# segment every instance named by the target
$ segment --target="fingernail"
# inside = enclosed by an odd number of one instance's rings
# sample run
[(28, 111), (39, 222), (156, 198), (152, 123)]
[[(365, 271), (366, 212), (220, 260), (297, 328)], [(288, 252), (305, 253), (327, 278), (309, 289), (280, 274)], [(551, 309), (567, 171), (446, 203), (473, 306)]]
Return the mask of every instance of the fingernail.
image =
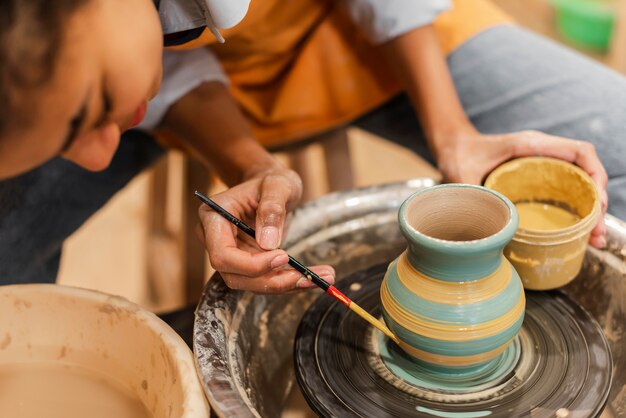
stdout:
[(302, 276), (297, 280), (295, 287), (296, 285), (296, 288), (308, 288), (316, 286), (313, 282), (307, 279), (306, 277)]
[(334, 275), (330, 274), (326, 274), (321, 276), (324, 280), (330, 284), (334, 284), (335, 283), (335, 279)]
[(287, 264), (289, 260), (287, 255), (286, 254), (282, 254), (277, 256), (271, 261), (270, 265), (272, 269), (275, 269), (279, 267), (283, 266)]
[(279, 238), (278, 229), (275, 227), (264, 227), (262, 230), (260, 242), (261, 247), (265, 249), (274, 249), (278, 247), (279, 241), (278, 243)]

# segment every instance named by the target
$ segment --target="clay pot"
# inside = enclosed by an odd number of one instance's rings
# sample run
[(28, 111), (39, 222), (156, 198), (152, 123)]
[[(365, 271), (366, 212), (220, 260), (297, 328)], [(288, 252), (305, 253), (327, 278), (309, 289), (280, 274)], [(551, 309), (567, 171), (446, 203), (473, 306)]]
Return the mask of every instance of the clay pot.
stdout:
[(448, 184), (425, 189), (414, 194), (403, 203), (399, 211), (399, 226), (408, 242), (408, 249), (391, 263), (381, 286), (381, 297), (384, 319), (388, 326), (400, 339), (400, 347), (417, 361), (432, 365), (463, 369), (482, 365), (496, 358), (515, 338), (523, 322), (525, 302), (522, 284), (515, 270), (502, 254), (502, 250), (514, 235), (518, 222), (515, 207), (507, 198), (496, 192), (477, 186), (458, 184)]
[[(122, 298), (93, 291), (55, 285), (34, 284), (30, 285), (0, 286), (0, 382), (15, 384), (27, 377), (25, 373), (39, 373), (33, 382), (42, 387), (31, 386), (27, 395), (33, 397), (25, 402), (30, 408), (20, 409), (20, 416), (72, 417), (77, 416), (119, 416), (105, 400), (105, 390), (114, 388), (146, 412), (140, 415), (155, 418), (209, 418), (209, 409), (197, 376), (191, 351), (173, 329), (155, 315)], [(102, 399), (96, 390), (96, 396), (90, 399), (78, 389), (89, 386), (93, 381), (103, 388)], [(33, 415), (33, 405), (38, 403), (50, 407), (43, 415)], [(48, 372), (53, 369), (56, 373), (53, 380), (46, 375), (47, 384), (40, 383), (42, 371)], [(79, 408), (92, 408), (83, 415), (75, 415)], [(0, 411), (11, 411), (10, 406), (1, 404)]]

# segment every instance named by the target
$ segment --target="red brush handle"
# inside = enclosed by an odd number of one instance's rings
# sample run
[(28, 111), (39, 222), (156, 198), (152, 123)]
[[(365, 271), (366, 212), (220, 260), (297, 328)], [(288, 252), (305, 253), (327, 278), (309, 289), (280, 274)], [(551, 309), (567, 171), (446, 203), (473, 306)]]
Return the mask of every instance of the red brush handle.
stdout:
[(329, 294), (339, 301), (345, 305), (349, 307), (352, 302), (351, 300), (340, 291), (332, 285), (330, 285), (327, 291)]

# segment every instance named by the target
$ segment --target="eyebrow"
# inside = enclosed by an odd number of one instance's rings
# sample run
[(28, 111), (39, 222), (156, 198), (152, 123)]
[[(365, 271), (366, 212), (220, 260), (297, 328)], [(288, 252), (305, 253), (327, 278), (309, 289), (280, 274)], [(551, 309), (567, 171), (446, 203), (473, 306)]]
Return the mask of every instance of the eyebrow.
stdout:
[[(61, 153), (70, 148), (82, 126), (84, 125), (87, 114), (87, 105), (90, 95), (89, 92), (78, 112), (71, 120), (68, 135), (64, 141), (60, 151)], [(97, 127), (103, 124), (105, 121), (112, 108), (112, 102), (110, 96), (107, 91), (103, 89), (102, 94), (103, 108), (94, 125)]]

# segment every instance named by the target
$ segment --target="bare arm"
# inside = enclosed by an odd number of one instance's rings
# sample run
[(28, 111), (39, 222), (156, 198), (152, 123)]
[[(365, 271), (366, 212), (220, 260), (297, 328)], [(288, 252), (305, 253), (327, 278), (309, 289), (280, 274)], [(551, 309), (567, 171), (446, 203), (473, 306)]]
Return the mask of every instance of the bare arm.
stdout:
[(170, 107), (163, 121), (163, 126), (173, 131), (205, 161), (216, 169), (227, 185), (234, 186), (262, 171), (285, 168), (254, 139), (248, 123), (231, 97), (226, 86), (218, 82), (209, 82), (201, 85), (184, 96)]
[(415, 108), (428, 141), (431, 150), (436, 158), (446, 148), (452, 146), (457, 139), (468, 132), (473, 132), (474, 128), (464, 112), (456, 91), (443, 54), (439, 47), (434, 30), (430, 24), (413, 30), (381, 46), (392, 67), (401, 81)]
[[(466, 115), (457, 94), (444, 56), (439, 47), (433, 27), (429, 25), (412, 30), (380, 46), (403, 84), (414, 105), (429, 145), (444, 176), (448, 181), (480, 184), (488, 173), (503, 162), (516, 157), (540, 155), (562, 159), (576, 164), (585, 170), (594, 180), (601, 196), (603, 213), (607, 209), (608, 197), (606, 192), (607, 174), (596, 153), (594, 146), (589, 142), (553, 136), (534, 131), (517, 132), (495, 135), (483, 135), (476, 130)], [(590, 237), (590, 243), (597, 247), (604, 247), (606, 231), (602, 216)]]
[[(297, 174), (287, 169), (254, 140), (249, 125), (230, 95), (226, 86), (218, 82), (209, 82), (201, 85), (184, 96), (169, 109), (163, 121), (163, 126), (171, 130), (202, 158), (213, 166), (231, 189), (212, 197), (221, 205), (236, 216), (255, 227), (257, 234), (257, 243), (250, 242), (244, 237), (240, 237), (230, 223), (204, 205), (198, 209), (202, 228), (202, 239), (207, 248), (212, 266), (221, 273), (230, 288), (250, 290), (261, 293), (284, 293), (314, 286), (293, 269), (285, 269), (288, 260), (286, 252), (278, 248), (283, 237), (286, 214), (298, 204), (302, 193), (302, 184)], [(329, 281), (334, 283), (334, 270), (329, 266), (316, 266), (314, 270)]]

